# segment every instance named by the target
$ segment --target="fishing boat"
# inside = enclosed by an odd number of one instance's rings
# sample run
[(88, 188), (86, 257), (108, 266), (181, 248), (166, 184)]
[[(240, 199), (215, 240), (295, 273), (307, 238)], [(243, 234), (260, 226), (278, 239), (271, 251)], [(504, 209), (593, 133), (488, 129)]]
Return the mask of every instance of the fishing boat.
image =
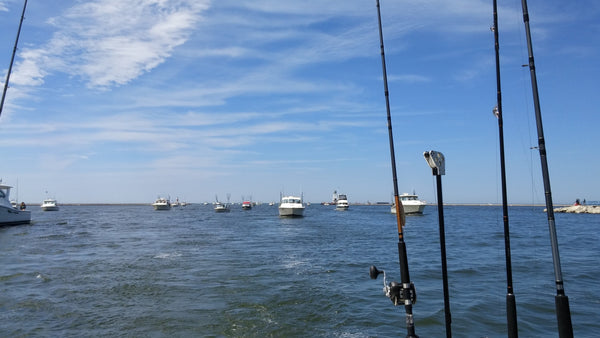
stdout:
[(249, 201), (243, 201), (242, 204), (242, 209), (245, 210), (250, 210), (252, 207), (252, 203)]
[(154, 210), (170, 210), (171, 208), (171, 203), (169, 199), (159, 197), (152, 205), (154, 208)]
[(181, 205), (178, 198), (176, 198), (175, 202), (171, 203), (171, 207), (179, 207)]
[(347, 201), (347, 196), (344, 194), (339, 194), (338, 197), (336, 204), (336, 210), (338, 210), (343, 211), (348, 210), (349, 206), (348, 199)]
[(279, 207), (279, 215), (286, 217), (302, 217), (305, 209), (301, 197), (291, 196), (283, 196), (281, 200)]
[(26, 204), (22, 203), (20, 208), (13, 207), (11, 203), (9, 198), (11, 186), (5, 185), (0, 182), (0, 226), (9, 225), (28, 224), (31, 220), (31, 215), (30, 211), (24, 209)]
[(56, 200), (54, 199), (49, 198), (42, 201), (41, 207), (42, 211), (58, 211), (59, 209), (59, 207)]
[(218, 201), (214, 203), (214, 211), (217, 212), (221, 213), (224, 212), (230, 212), (230, 208), (228, 204), (222, 203)]
[[(417, 195), (413, 192), (413, 194), (404, 193), (398, 197), (400, 200), (404, 209), (404, 214), (422, 214), (427, 202), (422, 200), (419, 200)], [(393, 204), (391, 208), (391, 213), (396, 214), (396, 208)]]

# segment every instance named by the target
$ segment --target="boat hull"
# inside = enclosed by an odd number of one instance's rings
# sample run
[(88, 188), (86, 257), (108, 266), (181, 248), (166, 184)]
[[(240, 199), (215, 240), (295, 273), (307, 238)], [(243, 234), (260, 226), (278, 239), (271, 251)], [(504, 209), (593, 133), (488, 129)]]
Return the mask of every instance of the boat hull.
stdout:
[(0, 226), (10, 225), (29, 224), (31, 221), (31, 212), (26, 210), (21, 210), (6, 206), (0, 205)]
[(167, 204), (153, 204), (154, 210), (170, 210), (171, 208), (171, 206)]
[(338, 203), (336, 205), (336, 210), (341, 211), (345, 211), (349, 209), (349, 205), (347, 201), (338, 201)]
[(302, 207), (287, 207), (281, 208), (280, 206), (279, 211), (279, 215), (283, 217), (303, 217), (304, 209), (306, 208)]
[[(425, 203), (423, 204), (414, 204), (402, 203), (405, 215), (406, 214), (422, 214), (426, 205)], [(391, 207), (391, 211), (394, 215), (396, 213), (396, 209), (394, 205)]]
[(58, 211), (58, 204), (54, 203), (43, 203), (42, 206), (42, 211)]
[(214, 210), (216, 211), (214, 212), (221, 213), (229, 212), (231, 210), (228, 208), (215, 208)]

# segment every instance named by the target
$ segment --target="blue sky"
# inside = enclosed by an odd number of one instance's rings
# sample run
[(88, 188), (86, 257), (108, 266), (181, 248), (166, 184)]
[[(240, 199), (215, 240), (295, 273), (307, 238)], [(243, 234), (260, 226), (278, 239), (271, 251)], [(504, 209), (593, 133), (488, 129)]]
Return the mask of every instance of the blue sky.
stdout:
[[(276, 201), (280, 193), (301, 194), (311, 202), (328, 201), (334, 189), (347, 194), (350, 202), (391, 201), (392, 185), (375, 0), (318, 1), (236, 0), (112, 0), (66, 1), (29, 1), (6, 101), (0, 120), (0, 178), (18, 188), (19, 199), (36, 204), (48, 195), (62, 202), (150, 203), (159, 195), (200, 203), (231, 195), (232, 203), (251, 196), (254, 201)], [(436, 150), (445, 154), (444, 203), (500, 203), (498, 124), (491, 111), (496, 103), (492, 2), (475, 0), (381, 1), (391, 107), (400, 193), (416, 191), (423, 199), (435, 202), (435, 180), (422, 155), (425, 150)], [(600, 200), (598, 145), (600, 70), (600, 2), (588, 0), (574, 2), (530, 0), (529, 11), (554, 203), (572, 203), (575, 199)], [(509, 203), (544, 203), (544, 195), (538, 152), (530, 149), (537, 141), (529, 72), (525, 36), (520, 1), (514, 0), (499, 3), (499, 23), (505, 139)], [(22, 8), (22, 1), (0, 0), (0, 70), (4, 81)]]

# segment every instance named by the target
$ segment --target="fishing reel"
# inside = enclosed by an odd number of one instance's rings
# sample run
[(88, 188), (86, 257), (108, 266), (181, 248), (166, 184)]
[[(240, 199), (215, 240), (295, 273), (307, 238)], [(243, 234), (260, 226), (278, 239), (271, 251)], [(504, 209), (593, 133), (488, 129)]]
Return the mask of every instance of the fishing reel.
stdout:
[(382, 273), (384, 274), (383, 283), (384, 285), (383, 290), (384, 294), (390, 299), (395, 306), (402, 304), (404, 304), (406, 300), (410, 300), (411, 304), (416, 304), (416, 290), (414, 285), (411, 281), (409, 285), (404, 285), (395, 281), (387, 283), (385, 271), (383, 270), (378, 270), (375, 266), (371, 266), (369, 273), (371, 279), (377, 279), (378, 275)]

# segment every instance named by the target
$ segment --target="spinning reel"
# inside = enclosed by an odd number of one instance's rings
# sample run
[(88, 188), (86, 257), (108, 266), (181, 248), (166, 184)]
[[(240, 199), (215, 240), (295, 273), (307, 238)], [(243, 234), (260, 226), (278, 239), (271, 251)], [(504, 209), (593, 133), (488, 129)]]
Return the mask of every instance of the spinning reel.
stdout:
[(411, 304), (416, 304), (416, 290), (414, 285), (412, 282), (409, 284), (401, 284), (395, 281), (387, 283), (385, 271), (383, 270), (378, 270), (375, 266), (371, 266), (369, 273), (371, 279), (377, 279), (379, 274), (383, 273), (384, 277), (383, 282), (384, 285), (383, 290), (384, 294), (397, 306), (401, 304), (405, 304), (405, 300), (410, 300)]

